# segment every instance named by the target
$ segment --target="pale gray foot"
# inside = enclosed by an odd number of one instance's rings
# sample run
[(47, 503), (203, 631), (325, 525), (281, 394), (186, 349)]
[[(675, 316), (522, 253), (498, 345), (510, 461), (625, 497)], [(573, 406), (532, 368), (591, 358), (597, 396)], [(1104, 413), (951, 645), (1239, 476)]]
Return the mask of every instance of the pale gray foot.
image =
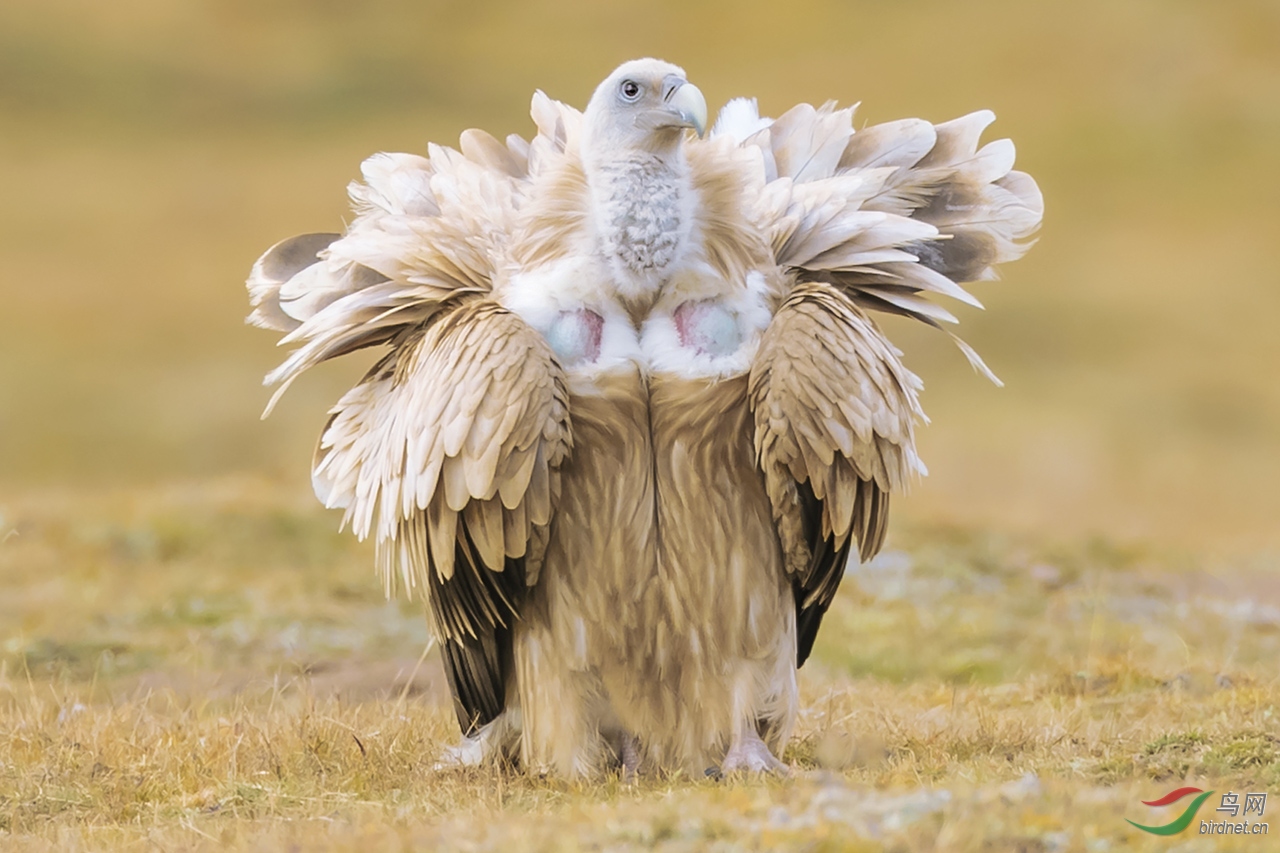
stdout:
[(634, 782), (637, 777), (641, 761), (638, 738), (629, 734), (623, 734), (621, 741), (621, 748), (622, 778), (624, 782), (629, 783)]
[(757, 773), (771, 773), (783, 776), (789, 775), (790, 771), (786, 765), (773, 755), (758, 733), (754, 724), (746, 724), (741, 727), (738, 734), (733, 740), (720, 768), (721, 774), (725, 775), (736, 772)]

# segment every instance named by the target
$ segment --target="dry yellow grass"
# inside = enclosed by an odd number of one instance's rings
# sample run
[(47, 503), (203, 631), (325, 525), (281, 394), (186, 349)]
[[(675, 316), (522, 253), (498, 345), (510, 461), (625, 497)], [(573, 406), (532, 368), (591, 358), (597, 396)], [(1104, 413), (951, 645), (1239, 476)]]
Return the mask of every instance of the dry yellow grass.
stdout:
[(527, 777), (512, 769), (436, 771), (433, 763), (457, 735), (435, 656), (415, 659), (427, 638), (415, 606), (384, 603), (370, 581), (367, 552), (331, 531), (332, 517), (256, 480), (225, 480), (188, 487), (34, 501), (5, 518), (19, 533), (0, 546), (1, 614), (16, 630), (0, 652), (0, 839), (13, 849), (120, 850), (144, 842), (166, 849), (601, 849), (972, 849), (1077, 850), (1158, 848), (1122, 819), (1151, 820), (1140, 802), (1184, 783), (1240, 792), (1280, 788), (1280, 584), (1272, 566), (1202, 564), (1185, 555), (1118, 549), (1103, 541), (1052, 546), (937, 527), (899, 530), (885, 555), (850, 576), (803, 675), (804, 714), (787, 758), (797, 770), (791, 781), (668, 779), (575, 786)]
[[(1274, 238), (1280, 221), (1280, 7), (1270, 0), (1215, 4), (1098, 0), (1055, 6), (1000, 0), (980, 4), (812, 2), (634, 6), (566, 0), (459, 5), (382, 0), (362, 4), (49, 0), (0, 8), (0, 550), (0, 849), (719, 849), (1166, 850), (1122, 821), (1160, 818), (1138, 803), (1184, 782), (1280, 794), (1280, 395)], [(847, 581), (803, 678), (805, 709), (789, 781), (675, 779), (570, 787), (502, 771), (433, 773), (434, 756), (455, 734), (416, 604), (383, 602), (368, 553), (311, 503), (305, 469), (321, 414), (361, 366), (337, 366), (299, 385), (265, 424), (259, 379), (278, 357), (266, 335), (243, 328), (245, 271), (265, 245), (296, 232), (337, 228), (346, 212), (342, 189), (366, 154), (452, 140), (466, 126), (527, 133), (526, 102), (534, 86), (577, 104), (616, 61), (647, 53), (682, 63), (714, 103), (750, 92), (774, 115), (798, 100), (863, 99), (866, 122), (919, 114), (937, 120), (991, 106), (1049, 201), (1041, 245), (980, 293), (990, 312), (962, 312), (967, 334), (1009, 386), (988, 389), (939, 336), (893, 325), (934, 421), (921, 438), (931, 477), (897, 506), (889, 554)], [(1266, 841), (1214, 842), (1184, 836), (1183, 849), (1267, 850)]]

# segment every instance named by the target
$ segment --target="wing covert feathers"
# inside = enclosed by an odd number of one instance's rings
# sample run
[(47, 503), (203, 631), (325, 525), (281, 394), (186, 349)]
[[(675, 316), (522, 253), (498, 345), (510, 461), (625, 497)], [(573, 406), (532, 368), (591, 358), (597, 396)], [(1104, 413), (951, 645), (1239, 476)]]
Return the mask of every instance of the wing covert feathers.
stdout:
[[(486, 298), (472, 296), (403, 341), (338, 402), (316, 448), (313, 477), (317, 493), (326, 506), (346, 508), (345, 521), (361, 539), (374, 532), (379, 548), (379, 563), (389, 588), (399, 579), (408, 589), (427, 588), (431, 573), (444, 581), (473, 568), (501, 572), (506, 558), (525, 558), (533, 528), (549, 524), (556, 487), (556, 470), (571, 446), (567, 392), (563, 373), (543, 338), (515, 315)], [(449, 631), (472, 632), (472, 623), (460, 616), (441, 623)], [(465, 561), (455, 559), (454, 543), (467, 543)], [(493, 623), (502, 610), (485, 613)]]
[(914, 446), (914, 422), (925, 418), (918, 401), (921, 381), (901, 364), (900, 354), (849, 297), (828, 283), (808, 282), (797, 284), (764, 333), (750, 376), (749, 392), (755, 427), (755, 452), (764, 477), (787, 568), (796, 590), (801, 664), (808, 653), (822, 615), (834, 595), (854, 542), (863, 561), (874, 555), (882, 545), (887, 523), (889, 493), (903, 491), (913, 478), (926, 472)]
[(397, 584), (424, 596), (432, 631), (439, 639), (463, 732), (493, 720), (505, 706), (505, 692), (511, 669), (511, 632), (529, 588), (536, 582), (559, 488), (559, 467), (572, 447), (565, 377), (543, 337), (518, 317), (485, 297), (471, 296), (441, 310), (435, 320), (407, 335), (335, 407), (317, 445), (313, 467), (314, 489), (326, 506), (346, 508), (345, 519), (361, 539), (373, 532), (377, 546), (376, 560), (390, 596)]
[[(766, 329), (751, 371), (750, 397), (755, 419), (755, 445), (779, 522), (794, 501), (788, 484), (808, 482), (816, 499), (824, 503), (820, 531), (841, 543), (858, 529), (875, 534), (879, 524), (863, 525), (860, 481), (871, 482), (879, 492), (900, 492), (925, 469), (914, 447), (914, 422), (925, 418), (918, 401), (921, 381), (902, 365), (899, 352), (845, 294), (823, 282), (798, 283)], [(875, 552), (877, 536), (858, 536), (864, 551)], [(784, 541), (784, 552), (794, 551)]]

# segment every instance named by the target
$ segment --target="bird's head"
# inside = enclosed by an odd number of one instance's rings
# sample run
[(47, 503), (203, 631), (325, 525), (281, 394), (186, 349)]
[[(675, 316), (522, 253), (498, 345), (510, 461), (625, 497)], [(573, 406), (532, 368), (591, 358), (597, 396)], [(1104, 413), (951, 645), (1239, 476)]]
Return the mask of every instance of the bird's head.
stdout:
[(598, 155), (635, 151), (661, 154), (677, 146), (686, 129), (693, 129), (701, 136), (705, 131), (707, 115), (706, 101), (699, 89), (687, 81), (684, 71), (675, 65), (654, 59), (640, 59), (624, 63), (598, 86), (584, 113), (584, 133), (587, 147)]

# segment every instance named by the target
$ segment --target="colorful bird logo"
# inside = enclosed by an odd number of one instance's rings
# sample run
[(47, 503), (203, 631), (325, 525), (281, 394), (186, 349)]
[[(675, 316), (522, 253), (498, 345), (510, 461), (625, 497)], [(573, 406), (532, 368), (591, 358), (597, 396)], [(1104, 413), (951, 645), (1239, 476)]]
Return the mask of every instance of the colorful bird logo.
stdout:
[(1160, 826), (1148, 826), (1126, 819), (1133, 826), (1145, 832), (1157, 835), (1168, 836), (1182, 832), (1193, 820), (1200, 806), (1214, 792), (1192, 787), (1183, 787), (1172, 791), (1161, 798), (1151, 801), (1142, 801), (1145, 806), (1160, 807), (1169, 805), (1192, 794), (1199, 794), (1180, 816), (1171, 822)]

